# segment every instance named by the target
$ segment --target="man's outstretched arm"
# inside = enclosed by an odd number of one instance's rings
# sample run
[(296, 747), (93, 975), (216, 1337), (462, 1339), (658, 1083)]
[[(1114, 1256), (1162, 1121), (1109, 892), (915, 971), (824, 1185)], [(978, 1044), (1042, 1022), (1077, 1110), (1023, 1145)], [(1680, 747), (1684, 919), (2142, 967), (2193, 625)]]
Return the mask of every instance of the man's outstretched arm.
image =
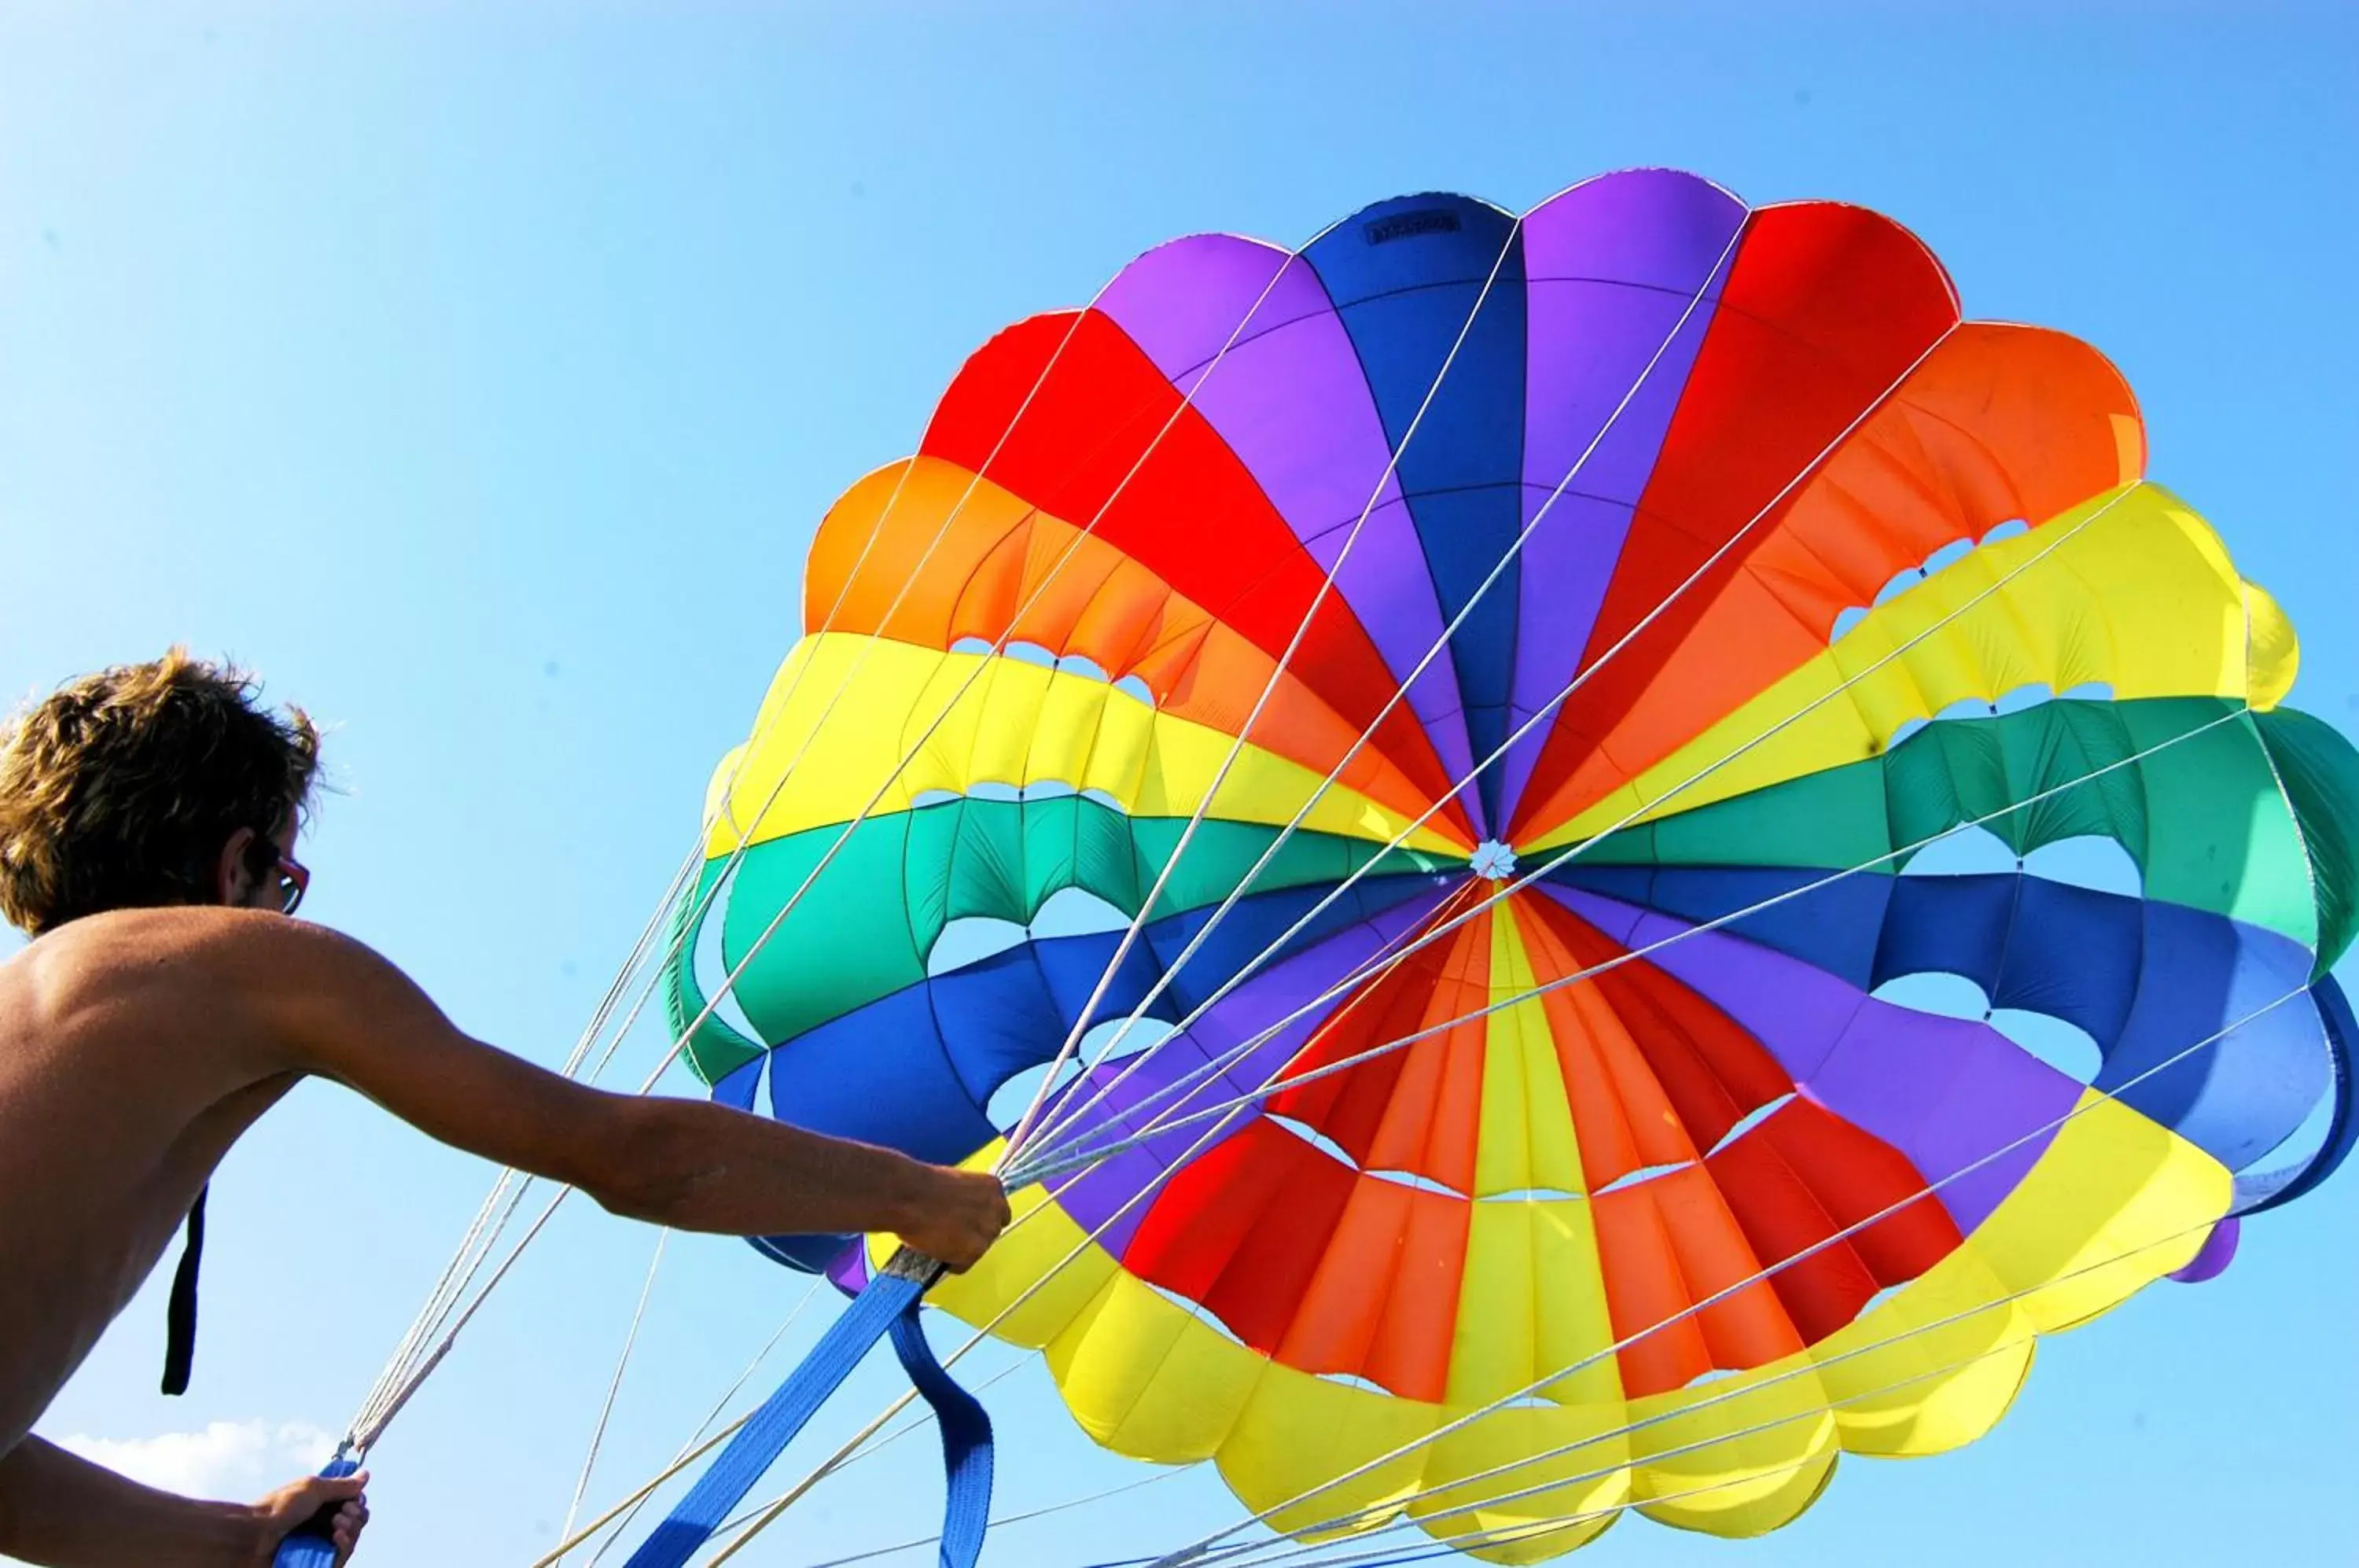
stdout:
[(317, 925), (225, 912), (208, 935), (208, 970), (234, 979), (234, 993), (254, 1016), (249, 1035), (283, 1057), (258, 1068), (310, 1072), (342, 1082), (440, 1140), (582, 1189), (612, 1212), (679, 1228), (736, 1235), (889, 1231), (955, 1269), (972, 1265), (1008, 1221), (1007, 1203), (994, 1177), (928, 1165), (889, 1149), (814, 1134), (701, 1101), (617, 1094), (592, 1089), (466, 1036), (398, 969), (363, 945)]
[(365, 1475), (300, 1481), (255, 1504), (194, 1501), (140, 1485), (38, 1438), (27, 1436), (0, 1458), (0, 1553), (51, 1568), (148, 1568), (166, 1563), (200, 1568), (264, 1568), (283, 1539), (329, 1504), (342, 1505), (334, 1524), (339, 1563), (348, 1556), (366, 1519), (360, 1497)]

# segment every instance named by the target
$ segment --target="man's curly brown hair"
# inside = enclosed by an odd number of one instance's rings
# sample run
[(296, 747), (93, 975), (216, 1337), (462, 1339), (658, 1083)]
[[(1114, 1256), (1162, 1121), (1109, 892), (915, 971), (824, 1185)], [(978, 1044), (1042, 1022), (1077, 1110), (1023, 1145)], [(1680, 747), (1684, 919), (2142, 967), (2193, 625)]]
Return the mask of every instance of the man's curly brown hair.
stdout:
[(0, 915), (36, 936), (82, 916), (117, 909), (212, 902), (217, 856), (236, 829), (250, 828), (266, 839), (303, 809), (318, 767), (318, 732), (299, 708), (277, 715), (259, 706), (255, 681), (238, 668), (197, 660), (177, 647), (158, 660), (112, 669), (71, 681), (16, 716), (0, 737)]

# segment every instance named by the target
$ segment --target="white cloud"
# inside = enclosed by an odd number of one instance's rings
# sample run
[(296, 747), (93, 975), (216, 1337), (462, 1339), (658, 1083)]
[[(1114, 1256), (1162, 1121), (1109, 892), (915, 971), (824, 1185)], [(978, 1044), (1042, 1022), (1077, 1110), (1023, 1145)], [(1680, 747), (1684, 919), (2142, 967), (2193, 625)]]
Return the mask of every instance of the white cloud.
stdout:
[(248, 1500), (319, 1468), (333, 1452), (334, 1439), (317, 1427), (299, 1422), (270, 1423), (252, 1419), (245, 1421), (213, 1421), (200, 1431), (135, 1439), (112, 1439), (76, 1434), (52, 1439), (58, 1445), (138, 1481), (189, 1497)]

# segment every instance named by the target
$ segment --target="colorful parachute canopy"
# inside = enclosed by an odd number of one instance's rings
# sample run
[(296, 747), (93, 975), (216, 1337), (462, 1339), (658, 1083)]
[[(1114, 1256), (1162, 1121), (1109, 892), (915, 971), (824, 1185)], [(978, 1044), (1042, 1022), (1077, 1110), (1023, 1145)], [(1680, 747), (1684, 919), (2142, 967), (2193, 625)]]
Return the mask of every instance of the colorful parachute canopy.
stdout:
[[(1772, 1529), (1816, 1497), (1840, 1454), (1924, 1454), (1987, 1431), (2027, 1374), (2035, 1336), (2094, 1316), (2160, 1275), (2217, 1272), (2244, 1214), (2313, 1185), (2349, 1143), (2346, 1009), (2327, 971), (2353, 936), (2359, 757), (2325, 724), (2280, 707), (2297, 666), (2292, 628), (2193, 511), (2143, 476), (2143, 430), (2129, 388), (2094, 350), (2044, 330), (1962, 321), (1950, 279), (1916, 238), (1874, 212), (1816, 201), (1754, 209), (1699, 178), (1645, 170), (1591, 180), (1520, 217), (1454, 194), (1379, 203), (1293, 252), (1228, 235), (1184, 239), (1142, 256), (1086, 308), (1024, 321), (977, 353), (946, 392), (916, 454), (853, 485), (817, 533), (799, 643), (709, 799), (710, 857), (672, 976), (675, 1015), (717, 1096), (802, 1124), (950, 1160), (998, 1159), (1027, 1080), (1078, 1035), (1088, 1069), (1058, 1083), (1034, 1149), (1064, 1152), (1065, 1174), (1018, 1192), (1019, 1227), (935, 1302), (1046, 1355), (1074, 1416), (1102, 1443), (1156, 1462), (1213, 1458), (1242, 1499), (1282, 1528), (1417, 1519), (1437, 1537), (1507, 1562), (1553, 1555), (1629, 1508), (1723, 1535)], [(837, 1238), (776, 1238), (782, 1257), (856, 1271)]]

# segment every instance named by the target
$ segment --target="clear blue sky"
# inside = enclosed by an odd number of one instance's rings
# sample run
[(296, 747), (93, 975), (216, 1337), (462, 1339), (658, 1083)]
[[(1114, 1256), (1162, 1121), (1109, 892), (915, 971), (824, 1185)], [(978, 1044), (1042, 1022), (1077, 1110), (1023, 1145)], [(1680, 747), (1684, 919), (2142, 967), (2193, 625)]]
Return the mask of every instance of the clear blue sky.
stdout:
[[(799, 561), (813, 522), (843, 484), (906, 451), (962, 354), (1018, 315), (1082, 299), (1137, 250), (1206, 227), (1295, 243), (1368, 200), (1438, 186), (1524, 208), (1587, 173), (1640, 163), (1690, 167), (1757, 201), (1829, 195), (1879, 207), (1923, 234), (1957, 276), (1970, 312), (2067, 328), (2110, 352), (2145, 401), (2157, 475), (2207, 511), (2305, 636), (2300, 705), (2359, 724), (2359, 619), (2351, 615), (2354, 324), (2348, 295), (2359, 29), (2346, 5), (2128, 4), (1724, 5), (110, 5), (16, 0), (0, 21), (0, 691), (12, 698), (178, 640), (248, 660), (328, 723), (339, 782), (310, 840), (317, 914), (394, 954), (469, 1029), (545, 1061), (560, 1057), (692, 833), (703, 779), (794, 636)], [(1737, 1548), (1628, 1520), (1582, 1561), (1613, 1563), (2273, 1563), (2349, 1562), (2348, 1456), (2359, 1436), (2359, 1176), (2254, 1225), (2223, 1280), (2153, 1290), (2103, 1323), (2049, 1344), (2017, 1411), (1981, 1446), (1930, 1463), (1850, 1463), (1824, 1504), (1784, 1534)], [(298, 1093), (234, 1154), (217, 1182), (197, 1388), (181, 1402), (155, 1396), (162, 1291), (144, 1294), (57, 1404), (45, 1431), (127, 1440), (245, 1420), (341, 1427), (470, 1214), (489, 1173), (332, 1089)], [(587, 1209), (563, 1221), (378, 1453), (374, 1564), (518, 1563), (552, 1537), (653, 1236)], [(675, 1242), (595, 1494), (658, 1464), (802, 1287), (733, 1242)], [(924, 1532), (940, 1481), (923, 1433), (831, 1484), (745, 1560), (795, 1564)], [(1064, 1563), (1173, 1545), (1230, 1508), (1202, 1474), (1007, 1534), (989, 1562)], [(1031, 1366), (996, 1387), (1007, 1506), (1054, 1501), (1123, 1476), (1076, 1435)], [(846, 1432), (892, 1388), (881, 1369), (858, 1381), (827, 1420)]]

